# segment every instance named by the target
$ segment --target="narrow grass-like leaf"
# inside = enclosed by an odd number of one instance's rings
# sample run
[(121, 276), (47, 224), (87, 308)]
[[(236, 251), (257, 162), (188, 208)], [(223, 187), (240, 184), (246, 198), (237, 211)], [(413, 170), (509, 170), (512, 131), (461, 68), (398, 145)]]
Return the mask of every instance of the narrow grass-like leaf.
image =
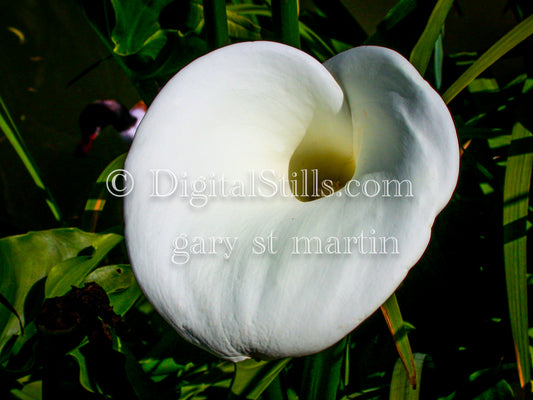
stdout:
[(434, 50), (434, 69), (435, 89), (440, 90), (442, 83), (442, 76), (444, 56), (443, 41), (443, 35), (442, 30), (435, 43)]
[(207, 32), (207, 36), (208, 46), (212, 49), (216, 49), (229, 44), (228, 27), (226, 9), (226, 5), (224, 0), (203, 0), (205, 25)]
[(281, 42), (296, 48), (300, 48), (300, 38), (298, 17), (299, 13), (299, 9), (298, 0), (272, 0), (272, 13), (274, 28), (278, 36), (278, 40)]
[(300, 397), (303, 400), (335, 400), (337, 397), (337, 392), (343, 381), (342, 368), (348, 340), (349, 339), (345, 338), (333, 346), (317, 354), (307, 357), (305, 361), (303, 382), (302, 383), (302, 393)]
[(94, 393), (99, 391), (98, 390), (90, 378), (88, 369), (85, 357), (81, 352), (79, 347), (78, 347), (67, 354), (71, 355), (75, 359), (78, 365), (79, 369), (79, 381), (83, 388), (90, 392)]
[(389, 329), (392, 335), (401, 360), (407, 372), (410, 382), (413, 387), (416, 385), (416, 373), (415, 364), (410, 344), (408, 338), (405, 324), (402, 317), (397, 299), (395, 293), (381, 306), (381, 310), (384, 316)]
[(416, 385), (413, 387), (412, 383), (403, 365), (403, 361), (399, 358), (395, 365), (393, 372), (389, 400), (418, 400), (420, 395), (420, 386), (423, 366), (426, 356), (425, 354), (415, 353), (414, 356), (414, 363), (416, 374)]
[(301, 22), (299, 26), (301, 37), (305, 44), (310, 48), (313, 53), (313, 55), (319, 59), (319, 61), (323, 62), (335, 55), (335, 52), (322, 38), (306, 25)]
[(104, 209), (109, 193), (106, 184), (111, 174), (115, 171), (123, 168), (126, 156), (126, 152), (111, 161), (98, 177), (92, 189), (85, 206), (84, 213), (82, 218), (84, 229), (91, 232), (95, 232), (98, 219)]
[(427, 24), (422, 34), (413, 49), (410, 55), (410, 61), (415, 67), (421, 75), (425, 74), (428, 65), (436, 43), (444, 25), (445, 20), (453, 4), (453, 0), (439, 0), (435, 6), (430, 16)]
[(234, 377), (230, 388), (232, 395), (238, 398), (254, 400), (259, 398), (259, 397), (279, 374), (291, 359), (289, 358), (273, 361), (263, 361), (247, 360), (236, 364)]
[(531, 367), (529, 353), (528, 324), (527, 279), (527, 252), (526, 225), (528, 214), (529, 195), (533, 161), (533, 154), (530, 150), (533, 139), (533, 134), (517, 122), (513, 129), (512, 138), (505, 174), (503, 222), (504, 226), (504, 257), (510, 319), (521, 386), (525, 388), (531, 380)]
[(448, 103), (477, 77), (484, 71), (505, 54), (524, 40), (533, 33), (533, 15), (524, 20), (493, 45), (450, 86), (442, 96), (445, 102)]
[(41, 190), (44, 198), (56, 221), (62, 222), (61, 212), (51, 193), (42, 180), (39, 171), (26, 146), (24, 141), (17, 128), (2, 98), (0, 96), (0, 129), (2, 130), (26, 168), (38, 189)]
[(265, 5), (247, 4), (227, 4), (227, 10), (243, 15), (249, 15), (264, 16), (271, 17), (272, 13), (270, 9)]

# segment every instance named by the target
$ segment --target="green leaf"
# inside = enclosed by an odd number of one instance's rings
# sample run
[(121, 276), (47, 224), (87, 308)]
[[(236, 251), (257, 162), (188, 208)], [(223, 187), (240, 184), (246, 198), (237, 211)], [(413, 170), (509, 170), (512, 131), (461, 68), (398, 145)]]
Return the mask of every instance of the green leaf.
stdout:
[(299, 9), (298, 0), (272, 0), (272, 14), (274, 29), (280, 42), (296, 48), (300, 48), (300, 36), (298, 16), (299, 16)]
[(258, 399), (263, 392), (280, 373), (290, 360), (290, 358), (272, 361), (264, 361), (246, 360), (235, 365), (235, 374), (230, 389), (232, 394), (240, 398), (253, 400)]
[(228, 13), (233, 12), (243, 15), (249, 15), (262, 16), (271, 17), (272, 13), (270, 9), (266, 6), (262, 5), (248, 4), (228, 4), (227, 7)]
[(448, 103), (452, 100), (467, 86), (484, 71), (493, 64), (501, 57), (520, 43), (533, 33), (533, 15), (524, 20), (493, 45), (450, 86), (442, 96), (445, 102)]
[(11, 394), (14, 398), (22, 400), (42, 400), (42, 381), (35, 381), (33, 382), (25, 383), (22, 389), (12, 389)]
[(234, 11), (228, 10), (227, 12), (228, 28), (228, 32), (229, 36), (234, 38), (248, 40), (261, 40), (261, 27), (257, 25), (252, 21), (248, 18)]
[(101, 286), (106, 292), (110, 300), (110, 304), (113, 308), (114, 312), (120, 315), (124, 315), (135, 303), (142, 293), (135, 279), (131, 266), (122, 264), (123, 265), (111, 265), (98, 268), (91, 273), (85, 278), (84, 283), (95, 282)]
[(43, 197), (54, 217), (57, 222), (62, 222), (61, 212), (51, 193), (42, 180), (37, 166), (30, 154), (21, 135), (18, 130), (2, 98), (0, 96), (0, 130), (2, 130), (33, 180), (37, 188), (41, 190)]
[(513, 129), (512, 138), (505, 174), (503, 222), (504, 228), (504, 257), (508, 299), (511, 325), (520, 380), (522, 388), (529, 384), (531, 377), (531, 363), (529, 355), (527, 281), (527, 247), (526, 234), (530, 186), (533, 160), (531, 149), (533, 134), (520, 124), (516, 123)]
[(389, 400), (419, 400), (420, 388), (423, 365), (426, 358), (426, 354), (414, 353), (414, 363), (416, 375), (416, 386), (413, 388), (411, 379), (408, 375), (401, 359), (398, 359), (395, 365), (391, 382), (391, 386)]
[(78, 286), (82, 284), (86, 276), (98, 265), (111, 249), (123, 240), (123, 236), (112, 233), (100, 235), (93, 241), (92, 246), (95, 252), (89, 256), (80, 256), (68, 259), (56, 265), (49, 271), (45, 286), (45, 295), (47, 298), (65, 295), (71, 288), (71, 286)]
[(225, 0), (203, 0), (204, 10), (204, 17), (207, 34), (207, 39), (208, 45), (212, 50), (229, 44), (228, 29)]
[(411, 53), (410, 57), (410, 61), (423, 77), (425, 73), (428, 65), (434, 48), (438, 38), (441, 33), (447, 15), (453, 4), (453, 0), (439, 0), (430, 16), (427, 24), (423, 32)]
[(80, 346), (73, 350), (68, 353), (70, 355), (75, 359), (78, 364), (80, 370), (79, 375), (80, 384), (88, 391), (93, 393), (99, 391), (95, 387), (91, 381), (89, 374), (85, 357), (80, 350)]
[(443, 39), (443, 33), (441, 32), (438, 37), (435, 44), (434, 53), (434, 69), (435, 89), (440, 90), (442, 83), (442, 74), (444, 58)]
[(302, 400), (335, 400), (337, 397), (337, 392), (343, 381), (342, 370), (348, 339), (345, 338), (331, 347), (317, 354), (306, 357), (304, 369), (304, 375), (302, 385)]
[[(101, 235), (84, 232), (74, 228), (68, 228), (34, 232), (22, 235), (7, 237), (0, 240), (0, 292), (9, 302), (17, 312), (24, 324), (24, 305), (27, 295), (35, 284), (47, 275), (48, 271), (55, 265), (63, 261), (74, 257), (83, 249), (95, 244)], [(0, 350), (11, 336), (19, 332), (19, 323), (13, 313), (4, 307), (0, 307)]]
[(515, 399), (514, 393), (510, 385), (506, 381), (502, 379), (495, 385), (482, 393), (478, 396), (474, 397), (473, 400), (511, 400)]
[(24, 328), (21, 317), (19, 315), (17, 311), (5, 297), (0, 293), (0, 304), (7, 308), (17, 319), (19, 323), (20, 331), (21, 335), (25, 334), (24, 333)]
[(302, 40), (310, 50), (313, 54), (319, 61), (323, 62), (337, 54), (319, 35), (306, 25), (302, 22), (300, 22), (299, 27)]
[[(162, 36), (157, 32), (160, 30), (159, 17), (162, 9), (169, 4), (172, 0), (155, 0), (151, 1), (143, 0), (111, 0), (115, 14), (115, 25), (112, 34), (112, 39), (115, 45), (114, 52), (119, 55), (124, 56), (135, 54), (149, 44), (153, 50), (161, 47), (160, 43), (156, 45), (152, 41), (162, 41)], [(154, 59), (157, 54), (152, 52), (147, 53)]]
[(93, 232), (96, 230), (96, 225), (99, 217), (104, 209), (109, 193), (106, 185), (109, 177), (110, 178), (113, 171), (123, 168), (126, 156), (126, 152), (112, 160), (98, 177), (93, 187), (85, 205), (84, 213), (82, 219), (86, 230)]
[(397, 299), (395, 293), (380, 307), (385, 318), (386, 322), (393, 337), (397, 349), (403, 364), (407, 372), (410, 382), (413, 387), (416, 385), (416, 373), (415, 364), (411, 348), (407, 334), (407, 329), (402, 317)]
[(391, 29), (404, 19), (416, 9), (417, 5), (417, 0), (399, 0), (395, 5), (386, 15), (379, 23), (378, 30), (387, 31)]

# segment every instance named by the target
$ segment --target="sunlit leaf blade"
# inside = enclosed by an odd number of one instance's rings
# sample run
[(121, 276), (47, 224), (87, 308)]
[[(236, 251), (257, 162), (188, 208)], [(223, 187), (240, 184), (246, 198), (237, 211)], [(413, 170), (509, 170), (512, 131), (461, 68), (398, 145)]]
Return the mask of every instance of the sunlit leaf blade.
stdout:
[(228, 4), (227, 7), (228, 15), (232, 12), (237, 13), (243, 15), (251, 15), (271, 17), (272, 15), (271, 11), (268, 7), (263, 5), (247, 4)]
[(248, 40), (261, 40), (261, 27), (255, 24), (247, 17), (231, 10), (227, 10), (227, 17), (228, 33), (230, 37), (239, 38), (245, 38)]
[(423, 366), (426, 356), (425, 354), (415, 353), (414, 356), (414, 363), (416, 374), (416, 384), (414, 388), (412, 383), (404, 368), (402, 360), (399, 358), (395, 365), (391, 382), (391, 386), (389, 400), (418, 400), (420, 395), (420, 388)]
[(524, 40), (533, 33), (533, 14), (515, 27), (492, 46), (454, 82), (446, 91), (442, 97), (447, 104), (452, 100), (479, 75), (505, 54)]
[(526, 225), (528, 213), (529, 196), (533, 159), (532, 145), (533, 135), (521, 123), (516, 123), (513, 129), (512, 138), (505, 174), (503, 222), (504, 226), (504, 256), (510, 319), (521, 386), (524, 388), (531, 381), (531, 367), (529, 354), (528, 325), (527, 280), (527, 252)]
[(53, 215), (56, 221), (61, 222), (62, 218), (60, 210), (51, 193), (42, 180), (37, 166), (31, 156), (22, 137), (19, 132), (2, 98), (0, 96), (0, 130), (2, 130), (30, 175), (36, 186), (42, 192), (44, 199)]
[(422, 34), (413, 49), (410, 56), (410, 61), (417, 69), (421, 75), (425, 74), (428, 65), (434, 48), (443, 26), (447, 15), (453, 4), (453, 0), (439, 0), (430, 16), (427, 24)]
[(104, 209), (109, 193), (107, 186), (108, 178), (112, 178), (112, 172), (123, 168), (126, 155), (125, 153), (113, 159), (101, 173), (94, 184), (88, 199), (85, 205), (84, 213), (82, 219), (84, 228), (93, 233), (96, 229), (96, 225), (99, 217)]
[(235, 374), (230, 389), (232, 394), (238, 398), (254, 400), (259, 398), (259, 397), (279, 374), (291, 359), (287, 358), (285, 359), (270, 361), (264, 361), (246, 360), (235, 365)]
[(42, 400), (42, 381), (35, 381), (33, 382), (27, 383), (20, 389), (12, 389), (11, 394), (14, 398), (22, 400)]
[(56, 265), (49, 271), (45, 286), (45, 295), (47, 298), (65, 295), (71, 288), (71, 286), (78, 286), (83, 282), (85, 277), (98, 265), (111, 249), (123, 240), (123, 236), (112, 233), (98, 236), (91, 245), (94, 249), (94, 253), (89, 256), (80, 256), (66, 260)]
[(72, 356), (76, 361), (78, 365), (79, 369), (79, 381), (83, 388), (90, 392), (97, 392), (97, 389), (93, 386), (95, 386), (91, 381), (85, 357), (81, 352), (79, 347), (67, 353)]
[(303, 400), (336, 400), (338, 389), (343, 381), (342, 368), (348, 340), (349, 339), (345, 338), (333, 346), (317, 354), (307, 357), (305, 361), (303, 382), (302, 383), (302, 395), (299, 397)]
[(403, 364), (407, 372), (411, 385), (414, 387), (416, 383), (416, 374), (415, 365), (411, 348), (408, 338), (406, 327), (402, 317), (397, 299), (395, 293), (381, 306), (381, 310), (385, 318), (386, 322), (395, 342), (395, 344)]
[[(27, 295), (35, 284), (47, 275), (48, 271), (55, 265), (67, 259), (73, 258), (83, 249), (93, 245), (101, 235), (84, 232), (73, 228), (33, 232), (23, 235), (12, 236), (0, 239), (0, 293), (10, 302), (21, 318), (24, 324), (24, 308)], [(19, 323), (13, 313), (4, 307), (0, 307), (0, 350), (13, 334), (19, 333)]]

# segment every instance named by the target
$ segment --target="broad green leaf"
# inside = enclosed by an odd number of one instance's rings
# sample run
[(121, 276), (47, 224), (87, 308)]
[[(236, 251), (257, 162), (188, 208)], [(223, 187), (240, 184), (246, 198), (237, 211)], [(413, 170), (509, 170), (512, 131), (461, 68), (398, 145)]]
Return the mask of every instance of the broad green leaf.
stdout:
[(114, 312), (120, 315), (124, 315), (133, 305), (141, 295), (141, 290), (136, 281), (132, 270), (129, 265), (111, 265), (98, 268), (91, 273), (85, 278), (84, 283), (95, 282), (101, 286), (106, 292), (110, 300), (110, 304), (113, 308)]
[(271, 361), (262, 361), (248, 360), (235, 364), (235, 374), (230, 389), (232, 394), (240, 398), (253, 400), (258, 399), (263, 392), (279, 374), (288, 363), (290, 358)]
[[(172, 1), (170, 0), (155, 0), (151, 1), (143, 0), (111, 0), (115, 14), (115, 24), (112, 35), (112, 39), (115, 45), (114, 52), (119, 55), (123, 56), (135, 54), (141, 50), (144, 46), (151, 44), (153, 49), (160, 48), (160, 44), (156, 45), (149, 43), (155, 40), (162, 41), (162, 36), (157, 34), (160, 29), (159, 19), (160, 11)], [(150, 53), (153, 59), (158, 54)]]
[(345, 338), (331, 347), (317, 354), (306, 357), (303, 375), (302, 390), (301, 400), (335, 400), (337, 397), (337, 393), (340, 387), (343, 382), (342, 369), (348, 339)]
[(92, 189), (88, 199), (85, 205), (84, 213), (82, 218), (83, 220), (85, 229), (92, 232), (96, 231), (96, 225), (99, 217), (104, 209), (109, 193), (106, 184), (111, 176), (112, 172), (123, 168), (126, 156), (126, 152), (112, 160), (98, 177)]
[(420, 38), (413, 49), (410, 56), (410, 61), (422, 76), (425, 73), (438, 38), (442, 31), (446, 17), (453, 4), (453, 0), (439, 0), (430, 16), (427, 24)]
[(467, 86), (477, 77), (500, 58), (532, 34), (533, 34), (533, 15), (524, 20), (493, 45), (450, 86), (442, 96), (445, 102), (448, 103), (452, 100)]
[(391, 386), (389, 400), (418, 400), (420, 395), (420, 388), (423, 366), (426, 356), (425, 354), (415, 353), (414, 356), (414, 363), (416, 374), (416, 383), (413, 388), (412, 382), (407, 374), (402, 360), (399, 358), (395, 365), (391, 382)]
[(35, 381), (33, 382), (25, 383), (22, 389), (12, 389), (11, 394), (14, 398), (22, 400), (42, 400), (42, 381)]
[(526, 229), (533, 158), (532, 146), (533, 134), (517, 122), (513, 129), (512, 139), (507, 162), (504, 187), (504, 207), (503, 214), (504, 236), (504, 257), (508, 299), (511, 325), (520, 380), (522, 388), (529, 384), (531, 377), (531, 363), (529, 355), (527, 281), (527, 248)]
[(2, 98), (0, 96), (0, 130), (2, 130), (33, 180), (37, 188), (41, 190), (45, 201), (57, 222), (62, 222), (61, 212), (51, 193), (42, 180), (37, 166), (30, 154), (21, 135), (18, 130)]
[[(0, 292), (9, 302), (17, 312), (24, 323), (24, 303), (28, 293), (35, 283), (45, 277), (53, 266), (67, 259), (75, 257), (81, 250), (93, 245), (102, 235), (88, 233), (74, 228), (68, 228), (27, 233), (29, 234), (13, 236), (0, 239)], [(4, 307), (0, 307), (0, 349), (4, 346), (8, 339), (19, 332), (19, 323), (13, 313)]]
[(395, 293), (380, 307), (384, 316), (389, 329), (393, 337), (397, 349), (403, 364), (408, 374), (411, 385), (415, 387), (416, 381), (416, 373), (415, 364), (410, 344), (408, 339), (406, 325), (403, 320)]
[(112, 233), (97, 236), (91, 245), (94, 249), (94, 253), (89, 256), (80, 256), (68, 259), (56, 265), (49, 271), (45, 286), (45, 295), (47, 298), (65, 295), (71, 288), (71, 286), (77, 286), (81, 285), (88, 274), (97, 267), (97, 266), (107, 254), (112, 249), (123, 240), (123, 236)]

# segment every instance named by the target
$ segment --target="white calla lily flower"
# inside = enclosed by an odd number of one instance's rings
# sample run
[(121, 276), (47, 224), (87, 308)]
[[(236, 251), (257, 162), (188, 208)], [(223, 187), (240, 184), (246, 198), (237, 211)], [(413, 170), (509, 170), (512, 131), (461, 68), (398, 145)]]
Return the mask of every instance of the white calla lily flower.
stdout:
[(126, 240), (134, 272), (144, 292), (153, 305), (183, 337), (217, 355), (236, 362), (252, 357), (268, 359), (311, 354), (325, 349), (340, 340), (376, 310), (393, 293), (426, 249), (435, 217), (449, 201), (458, 179), (459, 153), (454, 123), (443, 101), (407, 60), (392, 50), (373, 46), (350, 49), (322, 64), (297, 49), (268, 41), (230, 45), (197, 59), (171, 79), (151, 105), (135, 137), (125, 168), (136, 181), (132, 191), (125, 199)]

